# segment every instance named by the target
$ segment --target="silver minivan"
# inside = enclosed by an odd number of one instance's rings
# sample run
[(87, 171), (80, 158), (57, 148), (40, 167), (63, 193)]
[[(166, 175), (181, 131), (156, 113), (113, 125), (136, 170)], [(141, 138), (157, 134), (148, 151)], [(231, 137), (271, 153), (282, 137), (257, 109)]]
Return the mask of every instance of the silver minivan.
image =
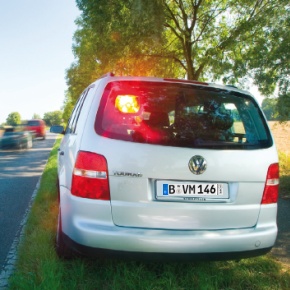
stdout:
[[(233, 87), (184, 80), (137, 77), (117, 77), (109, 74), (96, 81), (84, 90), (76, 104), (64, 133), (58, 156), (59, 204), (59, 214), (57, 236), (57, 252), (62, 257), (70, 257), (76, 253), (91, 255), (105, 254), (160, 258), (170, 257), (179, 258), (234, 259), (255, 256), (267, 253), (274, 245), (277, 233), (276, 219), (279, 177), (278, 155), (267, 122), (259, 106), (251, 94)], [(53, 133), (59, 131), (52, 128)]]

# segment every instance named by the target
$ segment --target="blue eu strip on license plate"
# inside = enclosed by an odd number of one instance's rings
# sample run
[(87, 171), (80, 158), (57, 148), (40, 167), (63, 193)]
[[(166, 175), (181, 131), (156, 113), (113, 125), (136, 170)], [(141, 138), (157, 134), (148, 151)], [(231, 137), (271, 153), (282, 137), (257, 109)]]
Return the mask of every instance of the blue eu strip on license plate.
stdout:
[(168, 184), (164, 183), (163, 186), (163, 196), (211, 196), (222, 195), (223, 193), (223, 186), (220, 184), (197, 183), (191, 184), (179, 184), (181, 183), (173, 184)]
[(168, 184), (163, 184), (163, 195), (168, 195)]

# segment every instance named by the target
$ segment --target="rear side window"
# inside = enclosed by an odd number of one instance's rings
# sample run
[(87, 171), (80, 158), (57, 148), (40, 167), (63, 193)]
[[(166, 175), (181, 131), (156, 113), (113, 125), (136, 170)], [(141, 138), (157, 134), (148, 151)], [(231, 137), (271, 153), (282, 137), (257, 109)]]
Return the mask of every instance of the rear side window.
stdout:
[(126, 141), (181, 147), (198, 148), (245, 149), (266, 148), (272, 146), (272, 141), (267, 124), (257, 104), (252, 97), (237, 92), (218, 89), (210, 87), (175, 83), (164, 83), (131, 81), (110, 82), (104, 90), (99, 110), (97, 114), (95, 128), (97, 133), (105, 137)]

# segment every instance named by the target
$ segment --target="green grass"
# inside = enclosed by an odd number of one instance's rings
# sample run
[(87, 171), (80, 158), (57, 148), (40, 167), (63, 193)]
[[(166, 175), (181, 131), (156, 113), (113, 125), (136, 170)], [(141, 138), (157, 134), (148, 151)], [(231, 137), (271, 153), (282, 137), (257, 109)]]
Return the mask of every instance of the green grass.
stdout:
[(279, 193), (282, 198), (290, 198), (290, 155), (289, 153), (279, 152), (279, 160), (280, 174), (280, 178)]
[(283, 265), (269, 255), (256, 258), (246, 259), (240, 261), (172, 263), (164, 262), (139, 262), (121, 261), (109, 259), (95, 260), (85, 258), (65, 261), (58, 258), (54, 250), (54, 243), (58, 208), (56, 182), (56, 157), (59, 140), (52, 151), (43, 175), (40, 187), (29, 216), (23, 241), (19, 249), (18, 260), (15, 272), (10, 280), (10, 289), (47, 289), (51, 290), (62, 289), (112, 289), (153, 290), (174, 289), (178, 290), (197, 289), (279, 289), (290, 289), (290, 270), (289, 265)]

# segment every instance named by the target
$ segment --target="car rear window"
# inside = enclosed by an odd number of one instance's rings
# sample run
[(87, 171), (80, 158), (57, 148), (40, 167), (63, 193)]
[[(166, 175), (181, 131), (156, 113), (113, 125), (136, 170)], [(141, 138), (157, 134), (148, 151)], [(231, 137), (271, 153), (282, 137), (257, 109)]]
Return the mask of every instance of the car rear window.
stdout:
[(27, 122), (27, 126), (40, 126), (40, 121), (34, 120), (29, 121)]
[(95, 128), (97, 133), (102, 136), (125, 141), (181, 147), (198, 148), (247, 149), (267, 148), (273, 144), (267, 124), (256, 101), (250, 96), (235, 91), (219, 89), (207, 86), (177, 83), (128, 81), (115, 81), (107, 85), (104, 91), (96, 119)]

